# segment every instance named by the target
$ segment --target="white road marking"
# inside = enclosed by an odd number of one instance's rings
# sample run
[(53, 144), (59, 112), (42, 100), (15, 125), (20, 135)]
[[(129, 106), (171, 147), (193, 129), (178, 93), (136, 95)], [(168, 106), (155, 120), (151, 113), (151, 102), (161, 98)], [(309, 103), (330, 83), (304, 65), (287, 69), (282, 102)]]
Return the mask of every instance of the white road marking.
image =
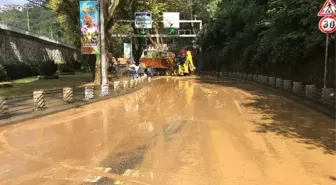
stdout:
[(233, 101), (235, 104), (238, 110), (241, 115), (243, 114), (243, 112), (240, 105), (238, 101), (234, 100)]

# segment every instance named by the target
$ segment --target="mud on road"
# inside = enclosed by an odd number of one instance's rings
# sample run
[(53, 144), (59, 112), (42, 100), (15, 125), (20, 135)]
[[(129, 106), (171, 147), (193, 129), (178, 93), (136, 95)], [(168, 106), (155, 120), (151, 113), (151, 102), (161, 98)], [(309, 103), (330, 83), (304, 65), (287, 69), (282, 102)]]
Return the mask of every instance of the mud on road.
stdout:
[(295, 185), (299, 184), (310, 185), (331, 185), (336, 183), (335, 156), (335, 120), (329, 118), (290, 100), (267, 92), (260, 87), (228, 80), (221, 84), (200, 79), (167, 78), (158, 80), (138, 91), (124, 96), (36, 119), (0, 128), (0, 185), (35, 185), (39, 184), (54, 185), (112, 185), (116, 184), (169, 185)]

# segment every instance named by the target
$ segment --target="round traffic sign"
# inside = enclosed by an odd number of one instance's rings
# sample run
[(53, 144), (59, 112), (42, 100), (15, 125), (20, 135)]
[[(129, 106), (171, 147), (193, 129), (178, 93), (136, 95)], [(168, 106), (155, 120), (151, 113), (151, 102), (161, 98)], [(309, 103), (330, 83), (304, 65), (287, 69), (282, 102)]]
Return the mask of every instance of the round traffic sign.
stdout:
[(336, 18), (332, 16), (326, 16), (322, 18), (319, 22), (319, 29), (324, 33), (328, 34), (332, 33), (336, 31)]

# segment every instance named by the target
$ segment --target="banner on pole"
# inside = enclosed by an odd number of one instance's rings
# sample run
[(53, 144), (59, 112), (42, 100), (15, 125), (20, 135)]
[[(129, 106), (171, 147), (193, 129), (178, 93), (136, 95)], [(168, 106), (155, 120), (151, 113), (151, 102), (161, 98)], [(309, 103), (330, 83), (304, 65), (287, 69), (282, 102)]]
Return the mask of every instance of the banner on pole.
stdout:
[(91, 55), (99, 55), (100, 53), (100, 43), (99, 22), (99, 8), (97, 2), (98, 1), (80, 1), (80, 15), (81, 37), (81, 48), (82, 54)]
[(131, 58), (131, 54), (132, 50), (131, 45), (130, 43), (124, 43), (124, 58), (129, 59)]

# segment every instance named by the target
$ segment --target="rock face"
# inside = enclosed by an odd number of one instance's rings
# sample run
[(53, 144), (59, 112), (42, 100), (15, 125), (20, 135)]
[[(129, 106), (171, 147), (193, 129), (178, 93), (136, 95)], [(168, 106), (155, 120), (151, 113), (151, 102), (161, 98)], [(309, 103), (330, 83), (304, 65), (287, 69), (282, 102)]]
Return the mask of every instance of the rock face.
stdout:
[(18, 62), (23, 63), (27, 63), (38, 62), (44, 60), (50, 59), (56, 62), (71, 62), (75, 60), (77, 61), (81, 59), (81, 54), (78, 49), (68, 45), (63, 44), (54, 40), (52, 40), (46, 37), (35, 34), (19, 29), (0, 24), (0, 64), (5, 64)]

